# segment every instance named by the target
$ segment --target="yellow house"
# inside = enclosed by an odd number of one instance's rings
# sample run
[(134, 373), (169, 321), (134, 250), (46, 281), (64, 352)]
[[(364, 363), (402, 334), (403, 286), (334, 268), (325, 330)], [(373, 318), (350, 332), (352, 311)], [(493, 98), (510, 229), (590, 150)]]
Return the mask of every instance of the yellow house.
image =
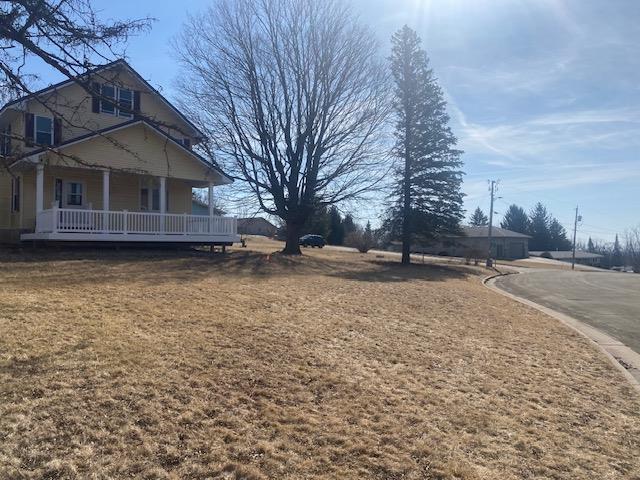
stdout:
[[(0, 242), (38, 241), (175, 242), (228, 245), (239, 240), (236, 219), (213, 215), (213, 186), (231, 183), (232, 179), (192, 149), (204, 136), (198, 128), (123, 60), (117, 60), (75, 79), (62, 82), (6, 104), (0, 111)], [(209, 215), (192, 215), (192, 189), (209, 187)]]

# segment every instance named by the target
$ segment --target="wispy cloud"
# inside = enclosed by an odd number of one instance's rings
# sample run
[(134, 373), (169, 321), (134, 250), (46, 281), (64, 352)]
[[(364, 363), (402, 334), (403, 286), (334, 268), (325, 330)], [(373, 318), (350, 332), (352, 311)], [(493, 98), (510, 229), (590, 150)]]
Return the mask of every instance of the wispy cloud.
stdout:
[(510, 166), (534, 162), (538, 164), (545, 159), (552, 164), (559, 160), (563, 162), (584, 161), (582, 149), (597, 148), (600, 152), (613, 149), (619, 149), (622, 145), (627, 148), (635, 146), (640, 147), (640, 108), (600, 109), (567, 111), (535, 116), (522, 121), (511, 121), (495, 124), (471, 122), (449, 95), (449, 105), (459, 138), (461, 147), (470, 155), (477, 154), (488, 154), (494, 156), (485, 163), (492, 165)]

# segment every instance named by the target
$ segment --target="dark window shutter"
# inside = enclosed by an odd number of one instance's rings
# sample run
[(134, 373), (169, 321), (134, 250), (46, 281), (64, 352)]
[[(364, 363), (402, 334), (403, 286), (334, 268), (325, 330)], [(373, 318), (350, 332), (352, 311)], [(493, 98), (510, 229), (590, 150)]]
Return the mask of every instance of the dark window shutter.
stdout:
[(59, 145), (62, 141), (62, 127), (61, 120), (58, 118), (54, 118), (54, 145)]
[(92, 112), (95, 113), (99, 113), (100, 111), (100, 100), (99, 95), (101, 90), (100, 89), (100, 84), (96, 82), (92, 83), (92, 88), (93, 92), (95, 92), (92, 96)]
[(34, 138), (34, 114), (26, 112), (25, 115), (25, 133), (24, 131), (25, 144), (28, 146), (33, 146)]
[(12, 144), (11, 130), (11, 126), (10, 123), (7, 127), (6, 150), (6, 154), (10, 156)]
[(140, 113), (141, 111), (141, 98), (140, 91), (134, 91), (133, 94), (133, 109), (135, 113)]

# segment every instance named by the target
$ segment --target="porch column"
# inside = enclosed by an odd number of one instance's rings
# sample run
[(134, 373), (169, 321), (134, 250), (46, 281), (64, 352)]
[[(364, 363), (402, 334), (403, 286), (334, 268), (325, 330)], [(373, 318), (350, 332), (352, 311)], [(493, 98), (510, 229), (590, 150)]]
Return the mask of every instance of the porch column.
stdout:
[(209, 233), (212, 234), (214, 233), (214, 224), (213, 220), (214, 214), (214, 203), (213, 188), (213, 184), (209, 184), (208, 189), (208, 197), (209, 219)]
[(109, 216), (108, 212), (110, 209), (110, 171), (106, 169), (102, 171), (103, 175), (102, 180), (102, 190), (103, 212), (103, 228), (102, 228), (105, 233), (108, 233), (110, 229), (109, 220)]
[(208, 185), (208, 198), (209, 216), (214, 216), (214, 203), (213, 188), (213, 184)]
[(110, 209), (110, 170), (103, 170), (102, 186), (102, 190), (103, 210), (108, 212)]
[(36, 168), (36, 213), (43, 211), (44, 207), (44, 164), (38, 164)]
[(165, 230), (166, 199), (166, 177), (159, 177), (159, 191), (160, 211), (161, 215), (160, 220), (160, 229), (163, 234)]

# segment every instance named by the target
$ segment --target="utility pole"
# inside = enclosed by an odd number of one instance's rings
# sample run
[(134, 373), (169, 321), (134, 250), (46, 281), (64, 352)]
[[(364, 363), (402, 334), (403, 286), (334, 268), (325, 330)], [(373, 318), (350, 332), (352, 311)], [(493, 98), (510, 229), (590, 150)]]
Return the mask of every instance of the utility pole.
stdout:
[(576, 269), (575, 268), (576, 243), (577, 223), (581, 220), (581, 216), (579, 216), (578, 211), (578, 206), (576, 206), (575, 213), (574, 227), (573, 236), (572, 262), (572, 270)]
[(492, 247), (492, 227), (494, 207), (494, 198), (496, 181), (492, 180), (490, 182), (490, 194), (491, 192), (490, 209), (489, 221), (488, 232), (488, 250), (486, 264), (487, 268), (493, 267), (491, 245)]

